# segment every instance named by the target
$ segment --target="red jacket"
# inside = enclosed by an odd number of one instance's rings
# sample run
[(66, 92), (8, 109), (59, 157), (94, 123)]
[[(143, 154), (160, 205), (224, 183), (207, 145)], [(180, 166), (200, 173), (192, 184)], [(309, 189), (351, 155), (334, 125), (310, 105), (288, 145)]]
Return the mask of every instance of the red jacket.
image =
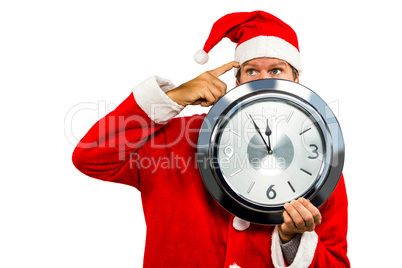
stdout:
[[(172, 118), (165, 124), (156, 123), (149, 114), (149, 107), (137, 104), (135, 91), (113, 111), (94, 125), (77, 145), (73, 155), (73, 162), (78, 169), (89, 176), (103, 180), (125, 184), (137, 188), (141, 194), (147, 230), (144, 258), (144, 267), (279, 267), (285, 266), (281, 251), (278, 233), (276, 227), (253, 224), (243, 232), (233, 228), (233, 216), (221, 207), (211, 196), (203, 184), (197, 165), (196, 147), (199, 130), (204, 118), (203, 114), (189, 117)], [(321, 206), (322, 222), (313, 232), (303, 234), (299, 249), (292, 267), (350, 267), (347, 255), (347, 196), (343, 176), (331, 197)]]

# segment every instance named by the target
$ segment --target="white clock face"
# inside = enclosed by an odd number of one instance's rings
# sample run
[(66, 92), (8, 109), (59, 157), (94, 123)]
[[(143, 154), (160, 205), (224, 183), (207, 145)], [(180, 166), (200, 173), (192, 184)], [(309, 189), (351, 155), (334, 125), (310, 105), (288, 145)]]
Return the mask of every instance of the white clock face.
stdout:
[(220, 170), (224, 179), (230, 188), (240, 197), (254, 204), (265, 206), (276, 206), (295, 199), (308, 191), (316, 181), (323, 169), (325, 156), (325, 143), (320, 128), (311, 115), (305, 110), (292, 101), (273, 98), (267, 98), (254, 101), (244, 105), (234, 112), (219, 131), (220, 135), (217, 148), (217, 159)]

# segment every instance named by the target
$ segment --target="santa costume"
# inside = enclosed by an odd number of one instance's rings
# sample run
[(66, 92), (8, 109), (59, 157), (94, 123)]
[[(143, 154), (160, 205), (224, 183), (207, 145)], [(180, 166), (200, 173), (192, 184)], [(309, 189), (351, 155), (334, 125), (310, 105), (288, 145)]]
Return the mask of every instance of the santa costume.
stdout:
[[(198, 134), (205, 115), (197, 115), (186, 117), (175, 117), (184, 108), (171, 100), (165, 93), (176, 87), (171, 81), (154, 75), (134, 88), (132, 93), (113, 111), (97, 122), (80, 141), (73, 154), (73, 163), (81, 171), (89, 176), (106, 181), (121, 183), (135, 187), (141, 192), (142, 201), (147, 230), (143, 267), (205, 267), (209, 268), (222, 267), (287, 267), (282, 250), (283, 246), (278, 233), (278, 228), (274, 226), (253, 224), (242, 220), (230, 214), (215, 201), (204, 186), (198, 169), (197, 156), (197, 146)], [(272, 15), (261, 11), (228, 14), (215, 23), (202, 51), (196, 54), (195, 58), (198, 63), (206, 63), (208, 53), (223, 37), (227, 37), (238, 44), (236, 48), (235, 59), (241, 64), (251, 59), (262, 57), (270, 57), (284, 60), (301, 72), (299, 49), (295, 32), (284, 22)], [(343, 175), (335, 190), (328, 200), (319, 208), (322, 215), (322, 223), (311, 232), (305, 232), (299, 237), (297, 252), (289, 267), (350, 267), (347, 255), (347, 199)]]

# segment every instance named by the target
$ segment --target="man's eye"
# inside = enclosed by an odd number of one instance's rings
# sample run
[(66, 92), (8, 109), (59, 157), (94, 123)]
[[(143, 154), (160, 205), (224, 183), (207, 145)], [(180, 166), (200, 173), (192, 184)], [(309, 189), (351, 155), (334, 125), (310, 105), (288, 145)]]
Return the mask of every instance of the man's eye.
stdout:
[(255, 69), (249, 69), (248, 71), (247, 69), (247, 74), (250, 75), (256, 75), (257, 73)]
[(280, 69), (276, 68), (274, 69), (272, 69), (271, 73), (275, 75), (281, 74), (282, 71)]

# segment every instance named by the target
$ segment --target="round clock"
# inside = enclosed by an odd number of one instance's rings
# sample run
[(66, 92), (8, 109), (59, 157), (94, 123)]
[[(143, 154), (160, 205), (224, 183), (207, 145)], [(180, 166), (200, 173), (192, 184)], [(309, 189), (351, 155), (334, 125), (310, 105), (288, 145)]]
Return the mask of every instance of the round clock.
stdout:
[(344, 142), (338, 121), (328, 106), (319, 96), (309, 89), (295, 82), (277, 79), (262, 79), (243, 84), (233, 89), (226, 94), (214, 105), (206, 116), (200, 130), (198, 142), (198, 160), (200, 172), (206, 187), (219, 204), (231, 213), (245, 220), (261, 224), (279, 224), (283, 222), (282, 215), (285, 203), (300, 197), (308, 199), (317, 207), (321, 206), (333, 192), (340, 178), (344, 161)]

